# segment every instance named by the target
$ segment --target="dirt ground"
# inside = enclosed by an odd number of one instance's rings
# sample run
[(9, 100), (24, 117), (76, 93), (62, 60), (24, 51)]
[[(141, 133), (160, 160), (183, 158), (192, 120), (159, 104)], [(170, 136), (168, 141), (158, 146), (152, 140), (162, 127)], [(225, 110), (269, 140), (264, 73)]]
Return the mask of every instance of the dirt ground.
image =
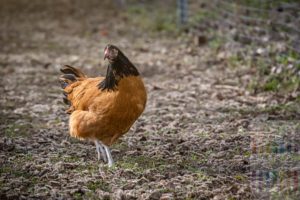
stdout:
[[(54, 1), (1, 1), (0, 16), (0, 93), (0, 199), (196, 199), (278, 199), (284, 197), (295, 200), (299, 194), (299, 185), (296, 181), (300, 173), (299, 160), (299, 107), (286, 110), (280, 107), (282, 102), (289, 103), (288, 99), (269, 93), (250, 94), (246, 86), (254, 74), (247, 68), (227, 68), (225, 56), (227, 49), (217, 52), (207, 45), (199, 47), (195, 45), (191, 36), (184, 34), (178, 37), (149, 34), (134, 26), (116, 6), (98, 1), (71, 1), (62, 1), (58, 3)], [(112, 153), (116, 163), (111, 169), (97, 159), (94, 143), (90, 141), (81, 141), (71, 138), (68, 133), (68, 116), (63, 111), (67, 108), (62, 102), (61, 89), (58, 82), (60, 65), (67, 64), (80, 67), (91, 76), (104, 75), (107, 63), (103, 62), (103, 49), (107, 43), (112, 43), (120, 47), (141, 72), (148, 90), (148, 103), (145, 111), (128, 133), (116, 144), (112, 146)], [(268, 179), (258, 173), (272, 172), (273, 178)], [(280, 153), (280, 143), (285, 145)]]

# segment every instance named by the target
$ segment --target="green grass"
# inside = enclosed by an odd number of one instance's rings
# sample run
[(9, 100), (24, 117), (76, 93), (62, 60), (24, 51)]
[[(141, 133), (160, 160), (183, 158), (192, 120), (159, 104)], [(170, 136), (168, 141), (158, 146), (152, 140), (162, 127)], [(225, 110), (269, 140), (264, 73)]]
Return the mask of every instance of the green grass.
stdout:
[(199, 132), (195, 134), (201, 138), (209, 138), (210, 137), (210, 133), (209, 132), (205, 132), (201, 131), (203, 132)]
[(170, 34), (176, 33), (175, 34), (175, 36), (178, 32), (178, 31), (176, 23), (176, 9), (172, 7), (167, 7), (159, 5), (151, 4), (131, 4), (133, 5), (128, 5), (125, 16), (127, 17), (129, 21), (133, 23), (136, 27), (140, 28), (148, 33), (152, 33), (163, 32)]
[[(113, 148), (118, 150), (122, 152), (123, 151), (127, 151), (129, 148), (126, 142), (118, 141), (117, 140), (117, 144), (116, 142), (113, 146)], [(143, 133), (145, 134), (148, 132)]]
[(212, 12), (208, 10), (203, 9), (199, 9), (199, 11), (194, 13), (191, 17), (190, 15), (190, 22), (193, 26), (193, 24), (199, 25), (197, 24), (205, 22), (208, 20), (213, 20), (217, 19), (218, 15), (216, 12)]
[(31, 125), (25, 124), (20, 124), (12, 123), (8, 125), (4, 131), (4, 135), (8, 137), (13, 138), (21, 136), (27, 136), (28, 134), (28, 129), (31, 128)]
[(99, 172), (99, 163), (96, 162), (91, 164), (87, 163), (83, 165), (79, 165), (75, 168), (71, 170), (73, 170), (77, 172), (81, 172), (81, 173), (85, 171), (86, 171), (90, 174), (95, 174)]
[(264, 108), (232, 108), (228, 107), (226, 108), (222, 108), (221, 112), (228, 112), (232, 113), (236, 112), (243, 115), (257, 115), (262, 114), (279, 115), (280, 113), (281, 117), (284, 117), (291, 118), (295, 115), (300, 112), (300, 105), (298, 101), (299, 100), (285, 104), (280, 104), (272, 106), (268, 106)]
[(292, 161), (299, 162), (300, 162), (300, 155), (298, 154), (292, 154), (291, 157)]
[[(277, 0), (271, 2), (273, 3), (271, 3), (268, 1), (252, 0), (241, 0), (240, 3), (245, 6), (256, 8), (265, 9), (270, 9), (278, 6), (284, 3), (288, 3), (299, 2), (296, 0), (279, 0), (281, 1)], [(267, 14), (266, 16), (268, 16)]]
[(76, 192), (73, 194), (73, 198), (76, 200), (82, 200), (83, 198), (83, 194), (79, 192)]
[(236, 54), (234, 55), (233, 55), (228, 58), (227, 59), (228, 66), (232, 68), (236, 68), (240, 67), (243, 61), (243, 59), (239, 56)]
[(82, 159), (80, 157), (72, 156), (66, 156), (61, 159), (61, 160), (65, 162), (66, 162), (74, 163), (79, 161)]
[(238, 174), (234, 176), (234, 178), (240, 181), (246, 181), (248, 177), (246, 175), (242, 174)]
[[(300, 64), (295, 61), (300, 60), (300, 56), (291, 51), (286, 53), (278, 54), (274, 53), (272, 63), (265, 62), (267, 58), (262, 57), (258, 58), (254, 63), (254, 65), (257, 70), (257, 78), (249, 84), (249, 89), (252, 90), (265, 91), (269, 91), (286, 94), (286, 93), (290, 93), (300, 88), (300, 79), (299, 75), (300, 69)], [(271, 71), (272, 67), (280, 68), (282, 70), (276, 71)]]
[(118, 167), (126, 169), (130, 169), (137, 173), (142, 173), (146, 170), (149, 169), (155, 169), (160, 171), (164, 171), (167, 164), (165, 160), (163, 159), (146, 157), (144, 156), (138, 156), (136, 157), (124, 157), (116, 163), (116, 167)]
[(3, 178), (3, 176), (8, 176), (12, 178), (18, 178), (23, 177), (25, 179), (30, 180), (30, 185), (33, 185), (37, 183), (40, 177), (34, 176), (30, 173), (21, 169), (20, 167), (16, 166), (12, 166), (4, 165), (6, 166), (1, 166), (0, 170), (0, 174)]
[(214, 37), (213, 39), (208, 42), (209, 47), (216, 51), (220, 49), (225, 43), (225, 42), (224, 38), (220, 37)]
[(203, 171), (199, 170), (195, 172), (197, 176), (197, 179), (203, 181), (211, 180), (211, 177)]
[(280, 84), (280, 80), (276, 79), (278, 78), (273, 77), (268, 80), (266, 82), (262, 87), (263, 87), (263, 90), (268, 91), (278, 91)]
[(111, 188), (109, 184), (109, 183), (106, 182), (102, 180), (96, 180), (98, 181), (94, 181), (87, 183), (87, 188), (93, 191), (96, 191), (97, 189), (101, 189), (102, 191), (111, 192)]

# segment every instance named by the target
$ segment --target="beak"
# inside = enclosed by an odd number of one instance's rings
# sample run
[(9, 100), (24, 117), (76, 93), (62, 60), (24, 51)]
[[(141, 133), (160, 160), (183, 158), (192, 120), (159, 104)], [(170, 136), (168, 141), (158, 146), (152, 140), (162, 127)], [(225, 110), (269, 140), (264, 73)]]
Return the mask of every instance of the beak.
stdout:
[(108, 59), (108, 49), (106, 47), (104, 54), (104, 61), (107, 57)]

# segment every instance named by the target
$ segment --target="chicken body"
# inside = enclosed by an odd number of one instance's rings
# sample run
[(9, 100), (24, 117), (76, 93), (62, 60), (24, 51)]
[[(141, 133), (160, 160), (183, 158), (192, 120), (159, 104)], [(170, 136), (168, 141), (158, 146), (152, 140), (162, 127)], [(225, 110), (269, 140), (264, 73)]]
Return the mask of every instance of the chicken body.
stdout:
[(97, 86), (105, 77), (93, 78), (87, 78), (73, 83), (65, 88), (65, 92), (69, 93), (68, 99), (72, 104), (72, 109), (74, 110), (71, 115), (69, 124), (70, 128), (70, 135), (80, 139), (85, 139), (87, 138), (100, 140), (105, 145), (109, 146), (115, 142), (118, 138), (127, 132), (144, 110), (146, 102), (146, 93), (144, 85), (140, 77), (129, 76), (120, 80), (116, 91), (100, 91)]
[(108, 57), (110, 63), (105, 77), (90, 78), (78, 69), (70, 66), (66, 66), (60, 70), (65, 74), (61, 76), (60, 80), (64, 89), (65, 98), (64, 102), (70, 104), (70, 108), (66, 112), (70, 114), (69, 127), (71, 136), (80, 139), (90, 139), (95, 141), (96, 147), (98, 154), (98, 160), (102, 157), (104, 161), (108, 161), (109, 166), (113, 165), (112, 157), (109, 148), (119, 137), (126, 133), (141, 114), (145, 108), (147, 97), (146, 91), (142, 80), (138, 72), (131, 62), (124, 55), (116, 46), (108, 45), (105, 50), (105, 56)]

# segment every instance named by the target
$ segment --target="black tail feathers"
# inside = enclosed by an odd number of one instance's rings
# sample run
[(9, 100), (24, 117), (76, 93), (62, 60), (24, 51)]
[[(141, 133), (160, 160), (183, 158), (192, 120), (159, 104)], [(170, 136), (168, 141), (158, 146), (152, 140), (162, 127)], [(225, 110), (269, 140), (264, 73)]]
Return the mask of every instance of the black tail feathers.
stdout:
[(62, 75), (59, 79), (60, 83), (62, 88), (64, 89), (70, 84), (77, 81), (76, 77), (72, 74), (66, 74)]
[(66, 65), (60, 69), (61, 72), (65, 74), (71, 74), (78, 78), (82, 78), (86, 77), (86, 75), (78, 69), (68, 65)]
[[(77, 81), (77, 77), (78, 78), (86, 76), (80, 71), (75, 68), (71, 67), (72, 66), (65, 65), (65, 66), (60, 69), (60, 70), (63, 74), (59, 79), (59, 81), (61, 85), (62, 89), (64, 89), (70, 84)], [(71, 105), (71, 103), (68, 99), (68, 95), (64, 90), (63, 95), (63, 102), (68, 105)]]
[[(75, 76), (72, 74), (66, 74), (62, 75), (59, 79), (59, 81), (61, 85), (62, 89), (64, 89), (70, 84), (77, 81)], [(64, 103), (68, 105), (71, 105), (71, 103), (68, 99), (67, 97), (68, 95), (64, 90), (63, 92), (63, 96), (64, 94), (63, 101)]]
[[(86, 75), (82, 72), (80, 70), (68, 65), (64, 65), (60, 70), (63, 74), (59, 79), (61, 86), (64, 90), (68, 85), (73, 83), (77, 81), (79, 79), (86, 78)], [(68, 105), (71, 105), (71, 103), (68, 99), (68, 94), (65, 92), (63, 92), (64, 96), (63, 98), (63, 102)]]

